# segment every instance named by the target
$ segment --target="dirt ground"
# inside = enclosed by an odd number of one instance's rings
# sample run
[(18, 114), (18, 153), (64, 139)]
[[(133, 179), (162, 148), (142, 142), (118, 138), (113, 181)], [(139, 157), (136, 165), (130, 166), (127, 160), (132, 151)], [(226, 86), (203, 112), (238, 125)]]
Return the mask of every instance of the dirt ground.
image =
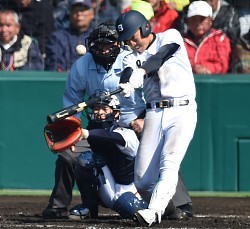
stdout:
[[(91, 229), (100, 228), (140, 228), (134, 221), (120, 219), (118, 215), (114, 212), (104, 208), (99, 208), (100, 216), (98, 220), (93, 220), (75, 221), (67, 219), (67, 218), (59, 220), (46, 220), (42, 219), (41, 214), (42, 210), (47, 206), (48, 197), (44, 196), (40, 197), (28, 196), (0, 196), (0, 228), (79, 228), (87, 228)], [(192, 197), (194, 207), (193, 211), (194, 213), (194, 217), (188, 220), (174, 221), (163, 220), (160, 224), (154, 226), (153, 228), (250, 228), (250, 198), (238, 198)], [(70, 207), (72, 207), (80, 202), (80, 197), (75, 197)]]

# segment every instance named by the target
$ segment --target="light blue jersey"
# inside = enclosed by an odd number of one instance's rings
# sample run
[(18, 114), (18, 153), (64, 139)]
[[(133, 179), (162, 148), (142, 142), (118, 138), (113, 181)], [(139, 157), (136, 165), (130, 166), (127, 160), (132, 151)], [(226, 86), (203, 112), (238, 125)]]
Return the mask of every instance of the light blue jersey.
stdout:
[[(96, 64), (93, 59), (91, 54), (87, 53), (83, 56), (78, 59), (72, 66), (67, 80), (64, 94), (63, 99), (63, 106), (66, 107), (71, 106), (80, 102), (84, 101), (85, 98), (91, 96), (96, 90), (100, 90), (104, 89), (111, 92), (117, 89), (119, 85), (120, 77), (124, 68), (123, 61), (124, 57), (131, 52), (126, 51), (122, 51), (118, 56), (108, 73), (102, 66)], [(129, 98), (125, 98), (121, 95), (117, 95), (120, 101), (121, 107), (121, 113), (120, 118), (119, 125), (122, 126), (128, 127), (130, 123), (134, 120), (144, 111), (145, 107), (145, 103), (142, 90), (136, 90)], [(80, 117), (80, 113), (75, 116)]]

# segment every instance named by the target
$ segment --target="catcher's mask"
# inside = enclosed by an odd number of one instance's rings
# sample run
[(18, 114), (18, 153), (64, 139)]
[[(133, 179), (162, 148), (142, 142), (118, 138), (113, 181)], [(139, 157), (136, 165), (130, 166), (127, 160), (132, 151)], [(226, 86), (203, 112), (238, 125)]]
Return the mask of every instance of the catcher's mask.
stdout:
[[(99, 122), (105, 122), (111, 124), (114, 122), (118, 121), (119, 117), (119, 114), (117, 115), (118, 112), (120, 112), (120, 103), (118, 99), (115, 95), (110, 96), (106, 97), (97, 103), (96, 103), (91, 107), (91, 111), (87, 110), (88, 113), (92, 121)], [(108, 92), (104, 90), (96, 90), (94, 94), (90, 96), (90, 99), (102, 96), (108, 95)], [(111, 108), (112, 110), (109, 109)]]
[(98, 64), (102, 65), (105, 69), (108, 72), (112, 65), (115, 61), (117, 57), (120, 52), (120, 46), (118, 40), (118, 35), (116, 30), (115, 25), (108, 22), (104, 22), (106, 23), (103, 23), (90, 34), (86, 41), (87, 46), (88, 50), (92, 55), (95, 62)]

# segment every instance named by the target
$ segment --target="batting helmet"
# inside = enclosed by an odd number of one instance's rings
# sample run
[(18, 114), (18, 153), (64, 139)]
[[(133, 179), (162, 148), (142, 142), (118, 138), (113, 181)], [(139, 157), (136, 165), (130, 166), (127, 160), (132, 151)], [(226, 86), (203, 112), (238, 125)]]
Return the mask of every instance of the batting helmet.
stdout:
[(142, 37), (148, 37), (151, 32), (151, 27), (149, 22), (145, 17), (144, 15), (139, 12), (134, 10), (130, 10), (130, 11), (124, 13), (119, 16), (116, 21), (116, 29), (118, 33), (119, 36), (118, 41), (125, 41), (129, 39), (136, 33), (138, 29), (140, 29)]

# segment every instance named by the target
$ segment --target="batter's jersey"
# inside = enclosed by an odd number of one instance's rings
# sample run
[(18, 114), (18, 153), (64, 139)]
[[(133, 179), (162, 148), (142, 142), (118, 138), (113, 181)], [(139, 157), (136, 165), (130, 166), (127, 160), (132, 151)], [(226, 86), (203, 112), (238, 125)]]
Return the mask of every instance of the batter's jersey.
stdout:
[(186, 49), (184, 45), (183, 39), (179, 32), (175, 29), (169, 29), (162, 33), (156, 34), (156, 38), (147, 50), (140, 54), (135, 51), (131, 55), (126, 56), (125, 60), (125, 67), (129, 66), (134, 69), (145, 62), (149, 57), (157, 53), (160, 47), (167, 44), (176, 43), (180, 46), (173, 56), (166, 61), (164, 63), (160, 68), (159, 71), (152, 74), (148, 74), (144, 80), (144, 84), (143, 86), (145, 93), (145, 98), (147, 102), (151, 102), (157, 100), (167, 99), (174, 98), (182, 98), (195, 99), (196, 93), (194, 79), (191, 66), (188, 57)]
[[(83, 101), (88, 97), (92, 95), (97, 90), (104, 89), (107, 91), (113, 91), (117, 89), (119, 85), (120, 77), (124, 68), (123, 61), (124, 57), (130, 53), (129, 51), (122, 51), (118, 56), (112, 67), (108, 72), (101, 66), (96, 64), (93, 59), (91, 54), (87, 52), (84, 56), (80, 57), (72, 66), (67, 80), (63, 98), (63, 106), (66, 107), (76, 104)], [(142, 90), (136, 90), (130, 98), (125, 98), (121, 95), (117, 95), (121, 105), (121, 113), (119, 123), (120, 126), (129, 126), (130, 122), (137, 118), (145, 109), (145, 103)], [(80, 117), (80, 114), (75, 115)]]

